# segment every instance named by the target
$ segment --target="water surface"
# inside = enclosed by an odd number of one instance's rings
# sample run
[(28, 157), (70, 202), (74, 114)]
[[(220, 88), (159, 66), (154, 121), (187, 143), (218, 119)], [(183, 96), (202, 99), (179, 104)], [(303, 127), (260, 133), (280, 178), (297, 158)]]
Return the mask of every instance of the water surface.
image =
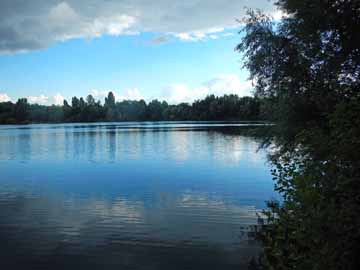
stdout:
[(10, 269), (22, 267), (30, 269), (244, 269), (250, 256), (258, 252), (258, 244), (247, 236), (248, 225), (256, 224), (256, 213), (265, 207), (265, 201), (275, 197), (269, 168), (264, 150), (258, 151), (259, 142), (242, 131), (260, 124), (232, 122), (162, 122), (154, 123), (59, 124), (53, 125), (0, 126), (0, 251), (3, 257), (0, 263)]

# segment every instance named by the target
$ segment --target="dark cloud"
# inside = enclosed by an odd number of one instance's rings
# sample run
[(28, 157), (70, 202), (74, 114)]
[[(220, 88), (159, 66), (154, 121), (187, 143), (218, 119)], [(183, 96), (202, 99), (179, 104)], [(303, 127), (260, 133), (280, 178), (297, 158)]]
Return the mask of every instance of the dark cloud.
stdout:
[(10, 53), (15, 51), (32, 50), (40, 49), (46, 47), (46, 45), (44, 41), (40, 42), (35, 39), (36, 38), (27, 39), (23, 37), (14, 29), (10, 27), (0, 26), (0, 52), (5, 53)]
[(57, 0), (0, 0), (0, 53), (11, 53), (44, 48), (56, 42), (74, 38), (92, 38), (104, 35), (123, 35), (144, 32), (156, 32), (164, 35), (154, 39), (154, 43), (165, 43), (170, 35), (181, 39), (190, 40), (202, 39), (208, 35), (228, 27), (236, 25), (235, 19), (243, 16), (245, 7), (259, 8), (269, 12), (274, 12), (274, 6), (267, 0), (254, 1), (250, 0), (198, 0), (194, 1), (174, 0), (159, 0), (155, 1), (141, 0), (69, 0), (65, 1)]
[(156, 37), (151, 40), (151, 43), (156, 45), (166, 43), (170, 41), (170, 38), (166, 36), (158, 36), (160, 37)]

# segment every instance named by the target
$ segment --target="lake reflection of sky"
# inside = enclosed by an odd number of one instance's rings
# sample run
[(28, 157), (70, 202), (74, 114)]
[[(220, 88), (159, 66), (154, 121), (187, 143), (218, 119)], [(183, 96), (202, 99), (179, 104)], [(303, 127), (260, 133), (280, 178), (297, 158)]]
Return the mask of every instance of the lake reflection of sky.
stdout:
[[(8, 126), (0, 127), (0, 237), (11, 239), (27, 252), (52, 253), (60, 243), (66, 243), (65, 251), (80, 254), (85, 250), (99, 250), (100, 245), (107, 248), (112, 245), (133, 246), (150, 248), (151, 252), (166, 247), (179, 253), (179, 247), (198, 251), (214, 247), (230, 261), (235, 260), (238, 265), (254, 247), (242, 233), (245, 226), (256, 223), (256, 212), (265, 206), (265, 201), (275, 196), (268, 166), (265, 162), (265, 153), (257, 150), (258, 144), (253, 138), (234, 134), (234, 123), (212, 125), (180, 124), (126, 124), (60, 125), (35, 125), (17, 128)], [(236, 251), (244, 256), (231, 259), (224, 250), (232, 254)], [(123, 249), (113, 247), (110, 251), (115, 252)], [(127, 256), (136, 256), (129, 251)], [(34, 247), (34, 240), (40, 243)], [(160, 256), (159, 260), (169, 259)], [(220, 265), (226, 262), (216, 261)]]

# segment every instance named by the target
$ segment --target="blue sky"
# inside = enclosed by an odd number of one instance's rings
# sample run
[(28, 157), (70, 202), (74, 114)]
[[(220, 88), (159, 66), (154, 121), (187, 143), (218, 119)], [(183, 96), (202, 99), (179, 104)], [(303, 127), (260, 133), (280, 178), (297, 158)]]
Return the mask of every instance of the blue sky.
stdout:
[[(240, 1), (196, 0), (183, 5), (183, 1), (166, 1), (160, 0), (151, 7), (144, 0), (124, 1), (90, 1), (74, 0), (65, 1), (49, 0), (44, 7), (44, 1), (34, 0), (31, 5), (23, 6), (23, 1), (5, 0), (0, 3), (0, 9), (7, 13), (5, 23), (0, 21), (0, 101), (10, 100), (15, 101), (20, 97), (27, 97), (31, 103), (50, 104), (61, 104), (64, 98), (69, 99), (73, 96), (84, 96), (91, 94), (102, 101), (108, 91), (113, 91), (118, 99), (164, 99), (172, 103), (189, 102), (213, 93), (217, 95), (235, 93), (242, 96), (251, 94), (252, 89), (251, 82), (247, 81), (247, 71), (242, 69), (241, 56), (233, 50), (240, 40), (239, 25), (235, 19), (244, 15), (244, 6), (257, 2), (258, 6), (251, 6), (272, 13), (276, 12), (267, 1)], [(150, 16), (143, 10), (158, 13)], [(219, 4), (223, 5), (224, 11), (219, 11)]]

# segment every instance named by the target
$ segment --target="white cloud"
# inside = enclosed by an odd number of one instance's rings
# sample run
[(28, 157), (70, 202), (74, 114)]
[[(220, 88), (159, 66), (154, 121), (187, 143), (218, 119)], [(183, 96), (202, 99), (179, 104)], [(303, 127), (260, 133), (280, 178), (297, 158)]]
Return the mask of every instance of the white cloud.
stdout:
[(138, 88), (132, 88), (134, 89), (129, 89), (125, 90), (124, 94), (122, 95), (115, 95), (115, 98), (120, 101), (123, 100), (140, 100), (145, 98), (141, 95), (141, 94)]
[(92, 38), (107, 35), (117, 36), (145, 32), (151, 32), (166, 36), (173, 36), (186, 41), (197, 41), (215, 37), (214, 33), (219, 33), (238, 25), (236, 20), (245, 15), (244, 7), (253, 8), (259, 8), (269, 13), (274, 13), (275, 7), (271, 1), (265, 0), (250, 1), (246, 0), (201, 0), (193, 1), (175, 0), (171, 1), (167, 0), (148, 1), (142, 0), (126, 0), (122, 1), (114, 0), (101, 1), (93, 0), (53, 0), (49, 1), (37, 0), (28, 1), (12, 0), (0, 0), (0, 53), (11, 53), (45, 48), (57, 42), (75, 38)]
[(38, 96), (31, 96), (27, 97), (29, 103), (33, 104), (46, 105), (63, 105), (64, 97), (59, 93), (58, 93), (51, 97), (51, 98), (42, 94)]
[(36, 104), (44, 105), (48, 104), (49, 98), (46, 96), (42, 94), (38, 96), (30, 96), (27, 98), (29, 102), (29, 103)]
[(113, 93), (117, 101), (126, 100), (138, 100), (142, 99), (149, 101), (153, 99), (164, 100), (171, 104), (176, 104), (184, 102), (192, 103), (193, 101), (204, 98), (208, 95), (213, 94), (217, 96), (221, 96), (227, 94), (236, 94), (241, 97), (246, 96), (251, 96), (253, 87), (251, 81), (243, 80), (236, 74), (220, 74), (196, 87), (190, 87), (184, 84), (176, 83), (165, 86), (159, 96), (146, 97), (140, 92), (138, 88), (128, 89), (120, 93), (118, 91), (110, 90), (104, 91), (94, 90), (90, 91), (94, 98), (103, 101), (110, 91)]
[(205, 97), (208, 93), (209, 95), (209, 89), (206, 87), (191, 88), (185, 85), (181, 84), (173, 84), (164, 88), (162, 92), (162, 96), (157, 99), (164, 100), (165, 100), (171, 104), (177, 104), (183, 102), (191, 102), (197, 99), (199, 99)]
[(109, 92), (111, 92), (114, 94), (116, 101), (129, 100), (140, 100), (145, 98), (141, 95), (141, 94), (138, 88), (134, 88), (130, 89), (127, 89), (120, 94), (118, 91), (110, 90), (104, 90), (98, 91), (100, 90), (91, 90), (91, 95), (97, 100), (104, 101), (105, 97), (107, 97)]
[(219, 36), (213, 34), (223, 32), (225, 29), (222, 27), (216, 27), (212, 28), (203, 30), (199, 30), (188, 32), (176, 33), (172, 33), (172, 35), (173, 35), (181, 40), (186, 41), (199, 41), (207, 39), (215, 39)]
[(67, 24), (67, 23), (76, 21), (79, 19), (78, 16), (74, 10), (65, 2), (61, 2), (50, 9), (49, 16), (49, 21), (52, 22), (59, 24)]
[(157, 99), (165, 100), (172, 104), (177, 104), (183, 102), (187, 102), (191, 103), (195, 100), (204, 98), (208, 95), (213, 94), (217, 96), (221, 96), (227, 94), (236, 94), (241, 97), (246, 96), (252, 96), (252, 85), (251, 81), (245, 81), (240, 79), (238, 75), (234, 74), (222, 74), (224, 75), (219, 75), (208, 81), (204, 83), (199, 87), (192, 88), (182, 84), (173, 84), (168, 86), (163, 89), (162, 96)]
[(53, 96), (53, 104), (56, 105), (63, 105), (64, 97), (59, 93), (57, 93), (57, 94)]
[[(220, 74), (196, 87), (191, 87), (187, 85), (179, 83), (176, 83), (165, 86), (159, 95), (150, 97), (148, 96), (144, 96), (138, 88), (134, 88), (126, 89), (121, 92), (115, 90), (91, 90), (90, 93), (95, 99), (104, 102), (105, 97), (107, 97), (110, 91), (114, 94), (116, 101), (129, 100), (144, 100), (149, 101), (153, 99), (164, 100), (171, 104), (176, 104), (184, 102), (192, 103), (193, 101), (204, 98), (208, 95), (213, 94), (217, 96), (222, 96), (226, 94), (235, 94), (241, 97), (244, 96), (251, 96), (253, 88), (251, 81), (243, 80), (236, 74)], [(29, 96), (28, 99), (29, 103), (45, 105), (63, 105), (64, 97), (59, 93), (58, 93), (50, 98), (42, 94), (38, 96)], [(11, 101), (10, 97), (4, 93), (0, 93), (0, 102)]]
[(0, 93), (0, 102), (6, 102), (11, 101), (11, 98), (5, 93)]
[(90, 93), (94, 98), (96, 100), (98, 100), (103, 101), (110, 91), (114, 93), (115, 92), (111, 90), (107, 91), (91, 90)]
[[(103, 35), (110, 35), (117, 36), (121, 34), (125, 34), (125, 32), (131, 25), (135, 23), (135, 18), (124, 14), (117, 14), (106, 16), (101, 16), (93, 18), (82, 18), (67, 2), (61, 2), (49, 11), (48, 20), (50, 22), (50, 26), (56, 26), (59, 33), (56, 37), (56, 40), (65, 40), (75, 38), (90, 38), (99, 37)], [(53, 29), (49, 29), (50, 32)]]
[(217, 76), (204, 84), (208, 87), (210, 93), (217, 95), (232, 94), (236, 94), (239, 96), (248, 96), (252, 95), (252, 85), (251, 81), (247, 80), (246, 81), (242, 80), (235, 74), (225, 74)]

